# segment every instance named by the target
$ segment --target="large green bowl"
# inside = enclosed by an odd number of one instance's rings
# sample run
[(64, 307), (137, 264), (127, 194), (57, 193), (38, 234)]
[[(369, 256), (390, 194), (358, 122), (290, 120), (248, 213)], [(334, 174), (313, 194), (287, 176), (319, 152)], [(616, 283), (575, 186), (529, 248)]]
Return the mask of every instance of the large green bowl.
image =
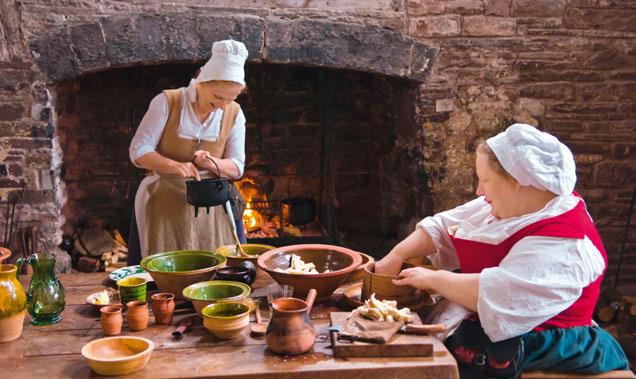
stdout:
[(230, 281), (217, 281), (213, 280), (193, 284), (185, 288), (182, 293), (184, 298), (192, 301), (196, 311), (201, 315), (202, 309), (208, 305), (213, 304), (219, 301), (233, 301), (245, 299), (250, 295), (251, 289), (249, 285), (240, 282)]
[(147, 257), (142, 260), (140, 264), (144, 270), (150, 273), (160, 291), (165, 292), (173, 293), (177, 299), (182, 299), (182, 292), (184, 288), (192, 284), (205, 281), (210, 279), (216, 269), (225, 265), (227, 259), (223, 256), (209, 251), (185, 250), (173, 251), (156, 254)]

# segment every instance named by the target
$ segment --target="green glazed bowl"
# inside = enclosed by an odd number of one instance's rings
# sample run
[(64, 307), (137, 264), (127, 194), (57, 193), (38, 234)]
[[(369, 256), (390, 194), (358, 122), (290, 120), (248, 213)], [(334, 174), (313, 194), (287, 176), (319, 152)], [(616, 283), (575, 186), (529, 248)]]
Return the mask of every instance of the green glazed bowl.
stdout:
[(146, 302), (147, 287), (147, 283), (146, 279), (138, 277), (127, 277), (129, 278), (120, 279), (117, 283), (121, 303), (125, 304), (130, 301), (139, 301)]
[(209, 251), (185, 250), (173, 251), (151, 255), (143, 259), (140, 264), (144, 270), (150, 273), (160, 291), (165, 292), (173, 293), (177, 299), (182, 299), (181, 295), (184, 288), (195, 283), (202, 282), (210, 279), (216, 269), (225, 265), (227, 259), (223, 256)]
[(202, 309), (208, 305), (216, 303), (220, 301), (233, 301), (245, 299), (250, 295), (251, 289), (249, 285), (240, 282), (230, 281), (215, 281), (213, 280), (194, 284), (185, 288), (182, 293), (184, 297), (192, 302), (198, 314), (202, 315)]
[(208, 305), (202, 310), (202, 314), (204, 327), (218, 338), (223, 339), (230, 339), (240, 334), (243, 329), (249, 324), (249, 314), (252, 309), (246, 303), (230, 301), (232, 302), (221, 302)]

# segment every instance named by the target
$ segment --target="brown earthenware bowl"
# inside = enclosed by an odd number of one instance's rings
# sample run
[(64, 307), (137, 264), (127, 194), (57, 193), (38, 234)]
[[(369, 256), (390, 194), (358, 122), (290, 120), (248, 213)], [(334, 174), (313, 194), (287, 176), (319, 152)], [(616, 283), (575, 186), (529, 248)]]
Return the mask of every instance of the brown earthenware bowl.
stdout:
[[(287, 246), (271, 250), (259, 256), (257, 263), (258, 267), (265, 271), (277, 282), (281, 285), (290, 285), (294, 288), (293, 297), (305, 299), (310, 289), (315, 288), (318, 294), (316, 298), (318, 302), (329, 300), (333, 292), (348, 279), (352, 272), (360, 266), (362, 259), (360, 254), (352, 250), (340, 246), (317, 244), (304, 244)], [(296, 274), (277, 272), (276, 268), (285, 269), (289, 267), (291, 254), (299, 255), (305, 263), (313, 262), (319, 274)]]
[[(367, 300), (374, 292), (377, 299), (384, 300), (393, 300), (397, 301), (399, 307), (406, 307), (418, 304), (421, 300), (421, 296), (430, 296), (425, 292), (418, 292), (416, 288), (408, 285), (396, 285), (391, 282), (399, 276), (375, 274), (374, 269), (375, 263), (364, 268), (365, 272), (362, 289), (362, 300)], [(406, 264), (401, 269), (412, 267), (412, 265)]]

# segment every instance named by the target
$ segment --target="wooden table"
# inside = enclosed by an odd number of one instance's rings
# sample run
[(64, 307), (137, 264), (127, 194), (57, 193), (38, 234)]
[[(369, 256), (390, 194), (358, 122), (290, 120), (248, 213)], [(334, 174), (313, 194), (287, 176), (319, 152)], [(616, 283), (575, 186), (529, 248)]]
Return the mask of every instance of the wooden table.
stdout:
[[(149, 326), (145, 331), (131, 332), (124, 323), (122, 334), (146, 337), (155, 342), (155, 349), (147, 366), (142, 370), (132, 375), (136, 378), (180, 377), (295, 378), (421, 378), (459, 378), (456, 362), (441, 342), (432, 337), (422, 336), (434, 343), (434, 356), (426, 358), (361, 358), (338, 359), (333, 357), (328, 330), (329, 324), (329, 312), (345, 309), (340, 287), (329, 302), (315, 305), (310, 315), (317, 331), (317, 339), (313, 351), (299, 356), (278, 356), (268, 351), (264, 337), (251, 337), (247, 328), (239, 337), (226, 341), (218, 340), (204, 329), (200, 320), (178, 341), (170, 341), (174, 326), (154, 325), (152, 315)], [(89, 341), (103, 337), (98, 313), (94, 307), (84, 304), (86, 295), (103, 289), (108, 282), (106, 273), (59, 275), (66, 292), (66, 305), (61, 322), (48, 326), (32, 326), (27, 319), (21, 336), (18, 340), (0, 345), (0, 368), (12, 378), (84, 377), (95, 376), (80, 355), (81, 347)], [(253, 284), (252, 297), (261, 297), (278, 284), (265, 280)], [(192, 315), (194, 310), (184, 309), (175, 314), (175, 323), (181, 318)], [(268, 313), (264, 308), (262, 316), (267, 317)]]

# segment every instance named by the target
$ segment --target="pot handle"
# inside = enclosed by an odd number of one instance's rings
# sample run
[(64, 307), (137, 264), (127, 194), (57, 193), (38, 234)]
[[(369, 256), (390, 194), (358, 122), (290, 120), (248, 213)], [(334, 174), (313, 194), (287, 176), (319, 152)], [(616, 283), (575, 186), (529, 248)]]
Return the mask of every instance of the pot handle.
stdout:
[(215, 160), (208, 156), (205, 157), (210, 160), (211, 162), (212, 160), (212, 162), (216, 168), (218, 173), (218, 177), (221, 178), (221, 173), (218, 165), (215, 161)]
[(307, 307), (307, 313), (308, 315), (311, 311), (312, 307), (317, 295), (317, 293), (316, 289), (311, 288), (309, 292), (306, 299)]

